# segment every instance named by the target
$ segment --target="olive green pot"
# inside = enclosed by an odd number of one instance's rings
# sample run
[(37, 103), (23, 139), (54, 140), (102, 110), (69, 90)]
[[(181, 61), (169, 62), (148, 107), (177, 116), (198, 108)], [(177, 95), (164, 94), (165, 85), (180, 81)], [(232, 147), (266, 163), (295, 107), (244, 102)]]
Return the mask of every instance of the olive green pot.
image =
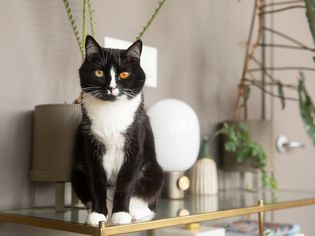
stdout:
[(75, 136), (76, 131), (81, 119), (81, 112), (80, 105), (74, 104), (49, 104), (45, 105), (40, 105), (36, 106), (34, 111), (33, 132), (33, 142), (32, 165), (30, 175), (32, 181), (47, 182), (68, 182), (70, 179)]

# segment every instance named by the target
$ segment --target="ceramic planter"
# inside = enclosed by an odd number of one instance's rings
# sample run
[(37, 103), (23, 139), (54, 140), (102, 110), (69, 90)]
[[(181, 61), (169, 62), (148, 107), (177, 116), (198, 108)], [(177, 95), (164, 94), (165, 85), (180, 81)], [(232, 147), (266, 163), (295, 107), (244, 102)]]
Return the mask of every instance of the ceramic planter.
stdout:
[(71, 168), (75, 134), (81, 119), (81, 114), (80, 105), (74, 104), (53, 104), (51, 105), (39, 105), (35, 107), (34, 115), (33, 134), (33, 153), (31, 175), (31, 180), (35, 181), (50, 182), (66, 182), (70, 180), (70, 174)]
[(81, 110), (80, 105), (74, 104), (49, 104), (47, 105), (40, 105), (36, 106), (34, 111), (33, 134), (33, 144), (32, 165), (30, 175), (32, 181), (43, 182), (51, 182), (56, 183), (56, 190), (55, 203), (57, 211), (62, 211), (64, 208), (64, 195), (65, 183), (70, 181), (71, 170), (75, 136), (76, 131), (81, 119)]

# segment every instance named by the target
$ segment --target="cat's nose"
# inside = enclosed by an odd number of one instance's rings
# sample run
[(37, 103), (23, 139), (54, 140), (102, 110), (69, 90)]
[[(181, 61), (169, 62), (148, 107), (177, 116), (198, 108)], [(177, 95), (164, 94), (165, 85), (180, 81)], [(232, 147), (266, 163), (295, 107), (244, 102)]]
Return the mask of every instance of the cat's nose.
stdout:
[(113, 95), (117, 96), (119, 92), (119, 89), (116, 87), (112, 88), (114, 87), (108, 87), (108, 89), (112, 95)]

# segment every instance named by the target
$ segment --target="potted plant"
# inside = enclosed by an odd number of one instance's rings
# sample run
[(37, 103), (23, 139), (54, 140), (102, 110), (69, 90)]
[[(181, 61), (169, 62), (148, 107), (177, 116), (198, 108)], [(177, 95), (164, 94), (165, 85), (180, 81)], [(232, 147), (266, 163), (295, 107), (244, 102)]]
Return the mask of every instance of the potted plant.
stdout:
[[(260, 140), (269, 135), (271, 141), (271, 136), (270, 121), (266, 121), (263, 113), (262, 120), (254, 121), (248, 119), (248, 103), (250, 96), (251, 89), (255, 87), (261, 90), (264, 96), (269, 95), (279, 99), (284, 110), (287, 101), (297, 101), (300, 109), (300, 114), (309, 137), (315, 146), (315, 127), (314, 123), (315, 113), (315, 107), (305, 85), (303, 72), (300, 72), (298, 84), (287, 84), (280, 80), (275, 78), (265, 67), (265, 63), (258, 60), (255, 56), (256, 49), (261, 46), (288, 47), (287, 45), (267, 45), (263, 40), (263, 34), (267, 31), (282, 37), (296, 44), (293, 48), (301, 48), (306, 50), (313, 51), (313, 49), (306, 46), (301, 42), (283, 33), (264, 26), (264, 16), (267, 14), (272, 14), (276, 12), (289, 10), (299, 6), (294, 5), (294, 3), (289, 1), (282, 3), (274, 3), (266, 4), (264, 0), (255, 0), (254, 7), (248, 39), (247, 43), (243, 69), (239, 85), (239, 92), (236, 98), (232, 121), (223, 123), (218, 133), (221, 134), (221, 157), (220, 164), (221, 168), (227, 170), (250, 171), (257, 170), (261, 173), (262, 181), (264, 187), (276, 188), (277, 183), (272, 174), (268, 169), (268, 157), (270, 157), (271, 145), (265, 143)], [(310, 27), (315, 42), (315, 10), (314, 1), (309, 0), (305, 0), (305, 6)], [(288, 89), (297, 91), (297, 98), (294, 98), (285, 96), (287, 88)], [(258, 18), (258, 33), (255, 39), (253, 39), (254, 23), (256, 18)], [(252, 73), (256, 71), (262, 71), (262, 79), (258, 81)], [(260, 68), (253, 69), (249, 68), (252, 62)], [(271, 87), (276, 87), (276, 93), (272, 90), (267, 89)], [(275, 9), (268, 10), (270, 7), (278, 7)], [(239, 118), (242, 110), (243, 119)], [(263, 135), (256, 136), (257, 132)], [(263, 127), (267, 128), (261, 129)]]

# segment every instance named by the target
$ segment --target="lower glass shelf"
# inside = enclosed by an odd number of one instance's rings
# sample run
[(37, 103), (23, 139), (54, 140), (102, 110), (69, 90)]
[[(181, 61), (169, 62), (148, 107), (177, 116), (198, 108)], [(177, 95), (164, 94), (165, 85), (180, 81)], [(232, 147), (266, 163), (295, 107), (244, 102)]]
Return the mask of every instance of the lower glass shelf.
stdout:
[(36, 208), (13, 210), (0, 211), (0, 221), (4, 221), (30, 225), (85, 234), (92, 235), (109, 235), (132, 232), (170, 226), (223, 218), (238, 216), (266, 211), (270, 211), (301, 206), (311, 205), (315, 204), (315, 193), (298, 191), (277, 191), (273, 192), (269, 191), (251, 192), (236, 190), (228, 190), (224, 191), (220, 191), (218, 195), (206, 196), (188, 196), (181, 200), (168, 200), (162, 199), (158, 201), (156, 211), (156, 216), (152, 221), (146, 222), (135, 222), (131, 224), (117, 226), (106, 223), (99, 227), (94, 227), (84, 224), (88, 213), (86, 209), (74, 208), (66, 208), (64, 212), (56, 212), (54, 208)]

